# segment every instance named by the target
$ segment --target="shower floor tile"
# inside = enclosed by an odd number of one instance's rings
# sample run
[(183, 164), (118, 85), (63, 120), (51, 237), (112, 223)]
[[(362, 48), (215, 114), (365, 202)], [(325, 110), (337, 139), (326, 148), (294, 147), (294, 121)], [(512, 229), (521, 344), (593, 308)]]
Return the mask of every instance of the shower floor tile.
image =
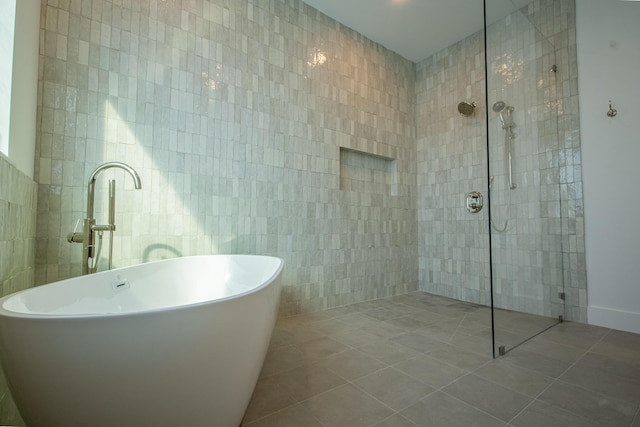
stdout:
[(516, 426), (561, 425), (565, 426), (620, 425), (640, 427), (640, 335), (569, 322), (552, 327), (521, 345), (522, 339), (555, 324), (554, 319), (503, 310), (496, 311), (498, 345), (515, 346), (504, 356), (492, 360), (490, 311), (486, 307), (420, 292), (366, 302), (315, 313), (279, 319), (261, 375), (242, 425), (249, 427), (284, 426), (368, 426), (389, 427), (477, 425)]

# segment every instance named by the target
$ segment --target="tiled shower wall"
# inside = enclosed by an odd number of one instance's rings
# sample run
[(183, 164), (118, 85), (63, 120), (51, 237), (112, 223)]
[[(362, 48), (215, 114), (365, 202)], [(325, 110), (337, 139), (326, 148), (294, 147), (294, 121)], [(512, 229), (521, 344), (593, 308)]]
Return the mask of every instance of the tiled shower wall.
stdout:
[[(0, 153), (0, 295), (3, 296), (34, 286), (34, 263), (35, 257), (36, 215), (37, 187), (35, 182), (19, 170)], [(20, 418), (6, 386), (3, 374), (0, 369), (0, 420), (12, 424), (20, 422)]]
[(34, 286), (34, 272), (37, 186), (34, 181), (19, 170), (0, 153), (0, 254), (0, 291), (2, 296)]
[[(417, 65), (417, 120), (419, 257), (421, 289), (463, 300), (487, 304), (489, 300), (489, 261), (488, 208), (477, 214), (470, 214), (465, 207), (465, 194), (473, 190), (483, 191), (487, 203), (488, 171), (492, 177), (491, 202), (494, 302), (498, 307), (551, 316), (563, 315), (572, 320), (586, 321), (586, 290), (580, 149), (577, 94), (577, 76), (575, 34), (575, 4), (573, 0), (536, 0), (527, 7), (491, 25), (488, 30), (489, 167), (485, 152), (485, 98), (483, 34), (474, 34)], [(506, 164), (505, 133), (492, 106), (498, 100), (514, 107), (513, 165), (515, 189), (509, 191)], [(472, 118), (456, 115), (456, 104), (465, 100), (478, 102), (478, 110)], [(565, 291), (566, 311), (558, 294)]]
[[(465, 208), (465, 194), (473, 190), (484, 191), (486, 184), (486, 149), (484, 96), (485, 92), (483, 42), (483, 35), (479, 33), (466, 38), (436, 54), (417, 65), (417, 129), (419, 264), (421, 289), (441, 295), (488, 305), (490, 300), (488, 252), (489, 248), (486, 209), (473, 216)], [(476, 113), (468, 118), (457, 113), (457, 104), (462, 101), (476, 102)]]
[[(414, 290), (418, 285), (415, 190), (415, 65), (296, 0), (246, 1), (210, 0), (45, 0), (42, 8), (37, 159), (38, 209), (36, 283), (44, 283), (80, 274), (81, 247), (66, 240), (77, 219), (85, 216), (87, 178), (95, 167), (106, 161), (124, 161), (139, 171), (143, 189), (133, 190), (130, 177), (119, 170), (105, 171), (98, 179), (97, 222), (105, 221), (104, 188), (108, 179), (117, 179), (114, 266), (121, 266), (180, 255), (220, 253), (252, 253), (277, 255), (284, 259), (282, 311), (287, 314), (321, 309)], [(356, 184), (369, 176), (367, 156), (389, 159), (393, 192)], [(341, 147), (363, 155), (341, 164)], [(340, 189), (341, 169), (347, 167), (350, 188)]]

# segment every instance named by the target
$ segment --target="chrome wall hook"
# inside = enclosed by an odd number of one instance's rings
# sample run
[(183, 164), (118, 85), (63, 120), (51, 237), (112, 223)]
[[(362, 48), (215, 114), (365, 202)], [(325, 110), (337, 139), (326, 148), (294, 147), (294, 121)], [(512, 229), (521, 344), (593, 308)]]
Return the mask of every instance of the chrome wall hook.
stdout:
[(613, 101), (609, 100), (609, 109), (607, 113), (607, 116), (610, 117), (615, 117), (617, 114), (617, 110), (612, 107), (612, 102)]

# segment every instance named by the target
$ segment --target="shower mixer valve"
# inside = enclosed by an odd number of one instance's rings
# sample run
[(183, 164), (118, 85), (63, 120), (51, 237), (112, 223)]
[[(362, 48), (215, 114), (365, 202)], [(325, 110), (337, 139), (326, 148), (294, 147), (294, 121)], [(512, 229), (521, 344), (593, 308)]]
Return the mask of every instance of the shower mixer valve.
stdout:
[(477, 213), (481, 211), (483, 206), (483, 199), (482, 194), (478, 191), (473, 191), (467, 194), (466, 202), (466, 206), (467, 210), (471, 213)]

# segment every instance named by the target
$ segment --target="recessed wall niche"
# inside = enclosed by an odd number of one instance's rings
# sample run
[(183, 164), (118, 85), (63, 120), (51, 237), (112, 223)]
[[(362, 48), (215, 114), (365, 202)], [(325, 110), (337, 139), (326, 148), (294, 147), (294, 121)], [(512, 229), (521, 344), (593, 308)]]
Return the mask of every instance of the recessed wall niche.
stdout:
[(398, 191), (397, 178), (397, 163), (396, 159), (343, 147), (340, 147), (340, 189), (342, 190), (366, 193), (396, 196)]

